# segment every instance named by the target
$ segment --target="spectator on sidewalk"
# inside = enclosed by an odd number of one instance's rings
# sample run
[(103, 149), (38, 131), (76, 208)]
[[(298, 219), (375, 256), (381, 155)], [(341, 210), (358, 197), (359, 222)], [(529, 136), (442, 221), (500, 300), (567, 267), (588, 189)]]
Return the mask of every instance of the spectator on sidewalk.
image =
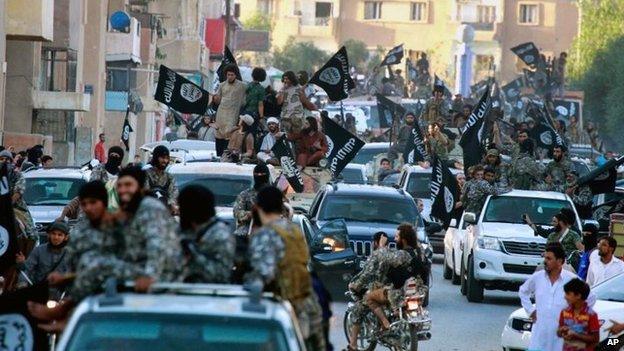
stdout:
[(599, 241), (597, 249), (598, 251), (599, 259), (592, 260), (589, 265), (587, 276), (587, 282), (591, 288), (592, 287), (619, 274), (624, 272), (624, 262), (613, 255), (617, 247), (617, 242), (615, 238), (611, 237), (604, 237)]
[(94, 158), (96, 159), (102, 164), (106, 163), (107, 159), (106, 156), (106, 152), (105, 141), (106, 141), (104, 133), (100, 133), (102, 134), (99, 134), (99, 139), (98, 143), (96, 143), (94, 151)]

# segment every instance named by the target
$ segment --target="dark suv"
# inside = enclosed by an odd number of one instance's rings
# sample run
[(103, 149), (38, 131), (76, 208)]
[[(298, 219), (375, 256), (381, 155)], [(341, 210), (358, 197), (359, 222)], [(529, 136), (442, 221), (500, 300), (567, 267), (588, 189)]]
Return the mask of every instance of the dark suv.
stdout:
[(423, 220), (419, 215), (413, 198), (403, 190), (389, 187), (370, 185), (361, 185), (337, 183), (338, 184), (329, 184), (321, 188), (313, 201), (309, 211), (308, 217), (312, 226), (319, 229), (329, 226), (336, 226), (336, 221), (345, 221), (347, 233), (342, 236), (348, 238), (351, 248), (359, 258), (360, 263), (357, 269), (361, 269), (365, 261), (372, 251), (372, 237), (378, 230), (389, 234), (389, 247), (395, 247), (394, 238), (397, 227), (402, 223), (411, 223), (417, 228), (418, 240), (430, 258), (432, 253), (428, 238), (424, 230)]

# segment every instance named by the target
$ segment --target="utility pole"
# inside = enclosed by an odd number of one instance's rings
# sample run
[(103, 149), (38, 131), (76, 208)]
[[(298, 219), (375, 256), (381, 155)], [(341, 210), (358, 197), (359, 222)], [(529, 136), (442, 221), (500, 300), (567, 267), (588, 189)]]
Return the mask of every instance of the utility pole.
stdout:
[(225, 45), (229, 47), (230, 45), (230, 33), (231, 13), (231, 5), (230, 0), (225, 0), (225, 12), (226, 10), (225, 19), (225, 27), (226, 25), (225, 31), (226, 29), (225, 36)]

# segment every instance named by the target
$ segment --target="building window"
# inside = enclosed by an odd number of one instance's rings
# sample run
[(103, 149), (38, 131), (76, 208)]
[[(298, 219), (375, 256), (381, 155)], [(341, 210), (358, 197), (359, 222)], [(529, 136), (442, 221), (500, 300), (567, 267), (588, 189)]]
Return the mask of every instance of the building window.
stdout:
[(364, 4), (365, 8), (364, 9), (364, 19), (371, 20), (377, 19), (381, 19), (382, 9), (382, 2), (378, 2), (366, 1)]
[(426, 22), (427, 20), (427, 11), (428, 7), (426, 2), (414, 2), (412, 3), (411, 4), (411, 11), (410, 18), (412, 21), (419, 22)]
[(522, 24), (535, 25), (539, 24), (539, 13), (537, 4), (519, 4), (519, 12), (518, 23)]
[(301, 0), (294, 0), (293, 5), (293, 15), (296, 16), (300, 16), (302, 15), (301, 4)]
[(494, 6), (486, 6), (478, 5), (477, 8), (478, 23), (494, 23), (496, 20), (496, 7)]
[(316, 2), (315, 15), (315, 25), (320, 26), (328, 26), (332, 11), (332, 2)]

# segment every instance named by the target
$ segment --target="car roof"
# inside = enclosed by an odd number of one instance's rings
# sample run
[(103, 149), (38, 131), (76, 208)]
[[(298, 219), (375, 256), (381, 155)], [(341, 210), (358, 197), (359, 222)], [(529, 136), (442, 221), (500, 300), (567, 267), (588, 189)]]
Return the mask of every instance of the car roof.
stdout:
[(354, 170), (361, 170), (365, 171), (366, 169), (366, 165), (362, 164), (361, 164), (350, 163), (345, 166), (345, 169)]
[(325, 190), (334, 194), (361, 195), (373, 195), (389, 197), (404, 198), (411, 198), (411, 196), (402, 190), (391, 187), (376, 185), (350, 184), (342, 183), (327, 184)]
[[(168, 170), (172, 174), (218, 174), (246, 176), (253, 177), (253, 170), (256, 165), (250, 164), (241, 164), (218, 162), (191, 162), (186, 164), (182, 163), (171, 165)], [(274, 168), (269, 165), (269, 169), (274, 173)]]
[(83, 179), (88, 180), (88, 172), (76, 167), (75, 168), (69, 167), (60, 167), (58, 168), (51, 168), (47, 169), (41, 168), (33, 169), (22, 173), (25, 178), (55, 178), (78, 179)]
[(179, 139), (170, 142), (165, 140), (161, 141), (148, 143), (141, 146), (141, 150), (151, 151), (157, 146), (162, 145), (166, 146), (169, 150), (185, 150), (189, 151), (194, 150), (207, 150), (212, 151), (216, 150), (215, 142), (206, 141), (200, 140)]
[(520, 197), (535, 198), (546, 199), (561, 200), (565, 201), (569, 198), (563, 193), (551, 191), (540, 191), (520, 190), (515, 189), (511, 191), (500, 195), (501, 197), (505, 196), (506, 197)]
[(389, 149), (390, 145), (390, 143), (388, 142), (369, 142), (371, 143), (367, 143), (361, 148), (364, 149), (373, 149), (377, 148), (382, 149)]
[[(432, 167), (424, 168), (418, 165), (403, 165), (403, 170), (408, 172), (411, 173), (426, 173), (431, 174), (432, 170)], [(463, 172), (464, 171), (453, 168), (449, 168), (449, 169), (453, 175), (456, 175)]]

